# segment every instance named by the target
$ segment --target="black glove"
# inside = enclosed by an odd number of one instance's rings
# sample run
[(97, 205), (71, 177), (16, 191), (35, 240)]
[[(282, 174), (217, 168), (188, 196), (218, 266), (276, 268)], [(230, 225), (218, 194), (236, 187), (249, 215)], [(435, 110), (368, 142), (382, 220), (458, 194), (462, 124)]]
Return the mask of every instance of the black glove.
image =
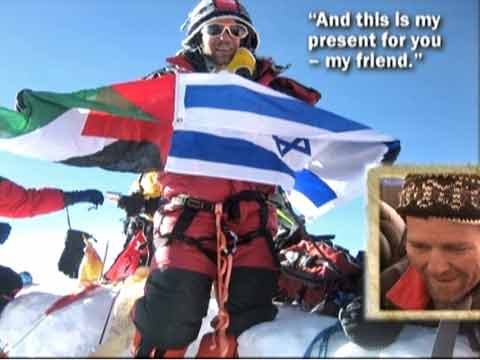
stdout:
[(345, 335), (354, 343), (366, 349), (377, 349), (387, 347), (395, 341), (400, 333), (403, 327), (401, 323), (378, 321), (369, 321), (364, 319), (363, 310), (363, 301), (362, 297), (357, 297), (351, 302), (339, 311), (339, 318)]
[(88, 239), (91, 238), (91, 235), (85, 232), (73, 229), (69, 229), (67, 232), (65, 242), (65, 246), (60, 257), (58, 264), (58, 269), (62, 272), (68, 276), (72, 278), (77, 278), (79, 269), (84, 253), (84, 246), (85, 248), (84, 238)]
[(93, 204), (97, 206), (103, 204), (104, 200), (104, 196), (100, 191), (96, 190), (83, 190), (85, 191), (80, 191), (64, 192), (64, 200), (65, 206), (67, 206), (82, 202), (88, 202)]
[(4, 243), (7, 239), (9, 236), (11, 230), (11, 226), (7, 223), (1, 223), (0, 221), (0, 245)]
[(126, 212), (127, 216), (130, 217), (137, 215), (145, 208), (145, 200), (142, 195), (138, 194), (133, 194), (129, 196), (121, 196), (118, 202), (118, 207), (122, 209)]

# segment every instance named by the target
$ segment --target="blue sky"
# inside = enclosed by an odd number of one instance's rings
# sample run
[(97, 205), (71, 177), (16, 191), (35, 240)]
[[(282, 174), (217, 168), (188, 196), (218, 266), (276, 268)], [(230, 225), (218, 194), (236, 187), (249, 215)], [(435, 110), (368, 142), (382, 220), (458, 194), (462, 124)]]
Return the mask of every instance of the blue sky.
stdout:
[[(403, 149), (398, 160), (402, 164), (462, 164), (478, 162), (479, 68), (478, 1), (405, 0), (401, 2), (382, 0), (365, 0), (361, 2), (350, 0), (243, 0), (243, 4), (248, 8), (262, 40), (257, 54), (273, 57), (278, 64), (292, 64), (286, 75), (321, 91), (322, 97), (319, 106), (365, 124), (401, 140)], [(23, 88), (64, 92), (95, 87), (139, 78), (165, 64), (164, 59), (178, 50), (184, 35), (179, 29), (189, 10), (198, 2), (194, 0), (56, 1), (25, 0), (20, 2), (5, 2), (2, 6), (0, 68), (0, 105), (9, 107), (13, 105), (16, 92)], [(436, 33), (443, 36), (444, 48), (423, 50), (423, 61), (408, 71), (379, 70), (361, 71), (356, 69), (343, 73), (307, 64), (310, 57), (321, 58), (330, 52), (321, 49), (310, 55), (307, 49), (307, 35), (338, 34), (359, 31), (318, 29), (308, 19), (309, 11), (326, 11), (332, 14), (342, 14), (346, 12), (377, 11), (392, 16), (397, 9), (409, 15), (429, 14), (442, 15), (442, 26)], [(0, 152), (1, 175), (30, 187), (51, 186), (69, 190), (95, 188), (105, 191), (127, 192), (136, 175), (107, 172), (103, 170), (77, 168), (13, 156)], [(336, 241), (354, 252), (366, 246), (365, 199), (361, 197), (348, 204), (338, 208), (309, 225), (309, 230), (318, 233), (333, 233), (337, 235)], [(119, 237), (121, 213), (111, 202), (96, 210), (88, 211), (88, 205), (77, 205), (71, 209), (72, 226), (90, 232), (103, 240)], [(30, 236), (42, 241), (52, 231), (63, 231), (67, 228), (65, 212), (32, 219), (10, 221), (14, 228), (12, 236)], [(403, 31), (406, 35), (419, 34), (433, 35), (431, 31), (410, 29)], [(385, 30), (362, 30), (361, 33), (380, 33)], [(399, 54), (404, 51), (387, 50), (388, 54)], [(337, 50), (337, 54), (353, 54), (345, 50)], [(392, 33), (397, 32), (392, 27), (387, 30)]]

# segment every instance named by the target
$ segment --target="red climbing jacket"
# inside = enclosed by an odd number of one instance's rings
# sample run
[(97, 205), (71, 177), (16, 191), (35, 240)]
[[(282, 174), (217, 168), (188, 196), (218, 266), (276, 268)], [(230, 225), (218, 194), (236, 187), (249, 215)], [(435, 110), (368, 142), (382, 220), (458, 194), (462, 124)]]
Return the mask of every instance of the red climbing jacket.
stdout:
[(46, 188), (37, 190), (35, 189), (27, 189), (7, 179), (0, 177), (0, 216), (14, 218), (31, 217), (56, 211), (64, 208), (64, 196), (61, 190)]
[[(234, 219), (228, 214), (224, 214), (224, 220), (230, 231), (239, 237), (241, 243), (234, 255), (233, 266), (277, 269), (272, 253), (272, 246), (266, 238), (269, 232), (271, 238), (277, 231), (276, 210), (266, 200), (275, 190), (274, 186), (243, 181), (224, 179), (213, 177), (166, 173), (159, 173), (158, 180), (162, 189), (162, 197), (170, 201), (163, 209), (161, 217), (157, 217), (154, 238), (167, 238), (169, 246), (158, 246), (154, 262), (161, 267), (175, 267), (203, 273), (213, 276), (216, 272), (214, 263), (208, 259), (208, 252), (212, 253), (216, 248), (214, 239), (216, 232), (214, 212), (202, 209), (189, 216), (180, 232), (176, 226), (186, 206), (184, 198), (207, 201), (207, 207), (219, 202), (224, 202), (234, 197), (239, 198), (238, 202), (231, 207), (236, 209)], [(257, 60), (254, 81), (296, 97), (313, 104), (321, 97), (319, 93), (285, 77), (277, 76), (280, 71), (268, 59)], [(179, 72), (206, 71), (203, 61), (188, 52), (166, 60)], [(161, 76), (170, 70), (166, 69), (152, 74), (150, 78)], [(264, 206), (266, 218), (262, 220), (260, 214)], [(251, 235), (248, 240), (242, 242), (241, 238), (246, 234)], [(203, 239), (200, 247), (198, 239)], [(237, 196), (242, 193), (247, 196)], [(256, 237), (251, 234), (257, 232)], [(266, 226), (262, 227), (262, 221)]]

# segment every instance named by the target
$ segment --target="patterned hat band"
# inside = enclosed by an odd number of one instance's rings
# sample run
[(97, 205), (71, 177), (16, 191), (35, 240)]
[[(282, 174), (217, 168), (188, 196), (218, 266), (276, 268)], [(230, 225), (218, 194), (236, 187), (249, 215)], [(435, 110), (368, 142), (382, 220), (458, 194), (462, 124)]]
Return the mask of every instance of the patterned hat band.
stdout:
[(480, 222), (480, 176), (473, 174), (414, 174), (407, 176), (400, 195), (399, 204), (397, 210), (402, 216), (431, 217), (442, 218), (457, 222), (466, 223), (475, 223)]

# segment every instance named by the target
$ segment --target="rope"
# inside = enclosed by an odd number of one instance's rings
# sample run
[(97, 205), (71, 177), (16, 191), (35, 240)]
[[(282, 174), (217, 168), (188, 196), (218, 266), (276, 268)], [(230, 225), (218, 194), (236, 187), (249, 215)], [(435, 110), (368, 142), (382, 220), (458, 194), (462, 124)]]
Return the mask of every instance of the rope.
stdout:
[(222, 349), (228, 348), (228, 342), (226, 334), (226, 329), (228, 328), (230, 320), (228, 312), (225, 307), (225, 305), (228, 300), (228, 292), (231, 274), (232, 264), (233, 258), (227, 247), (227, 240), (222, 227), (223, 206), (221, 202), (215, 205), (216, 226), (217, 234), (217, 269), (216, 292), (216, 296), (219, 309), (216, 319), (215, 326), (215, 341), (219, 342), (215, 345)]
[(315, 357), (322, 358), (326, 358), (328, 351), (328, 344), (331, 336), (337, 332), (341, 330), (341, 325), (340, 321), (336, 321), (334, 324), (324, 329), (317, 335), (315, 337), (307, 348), (302, 358), (311, 358), (313, 350), (318, 341), (320, 342), (317, 356)]

